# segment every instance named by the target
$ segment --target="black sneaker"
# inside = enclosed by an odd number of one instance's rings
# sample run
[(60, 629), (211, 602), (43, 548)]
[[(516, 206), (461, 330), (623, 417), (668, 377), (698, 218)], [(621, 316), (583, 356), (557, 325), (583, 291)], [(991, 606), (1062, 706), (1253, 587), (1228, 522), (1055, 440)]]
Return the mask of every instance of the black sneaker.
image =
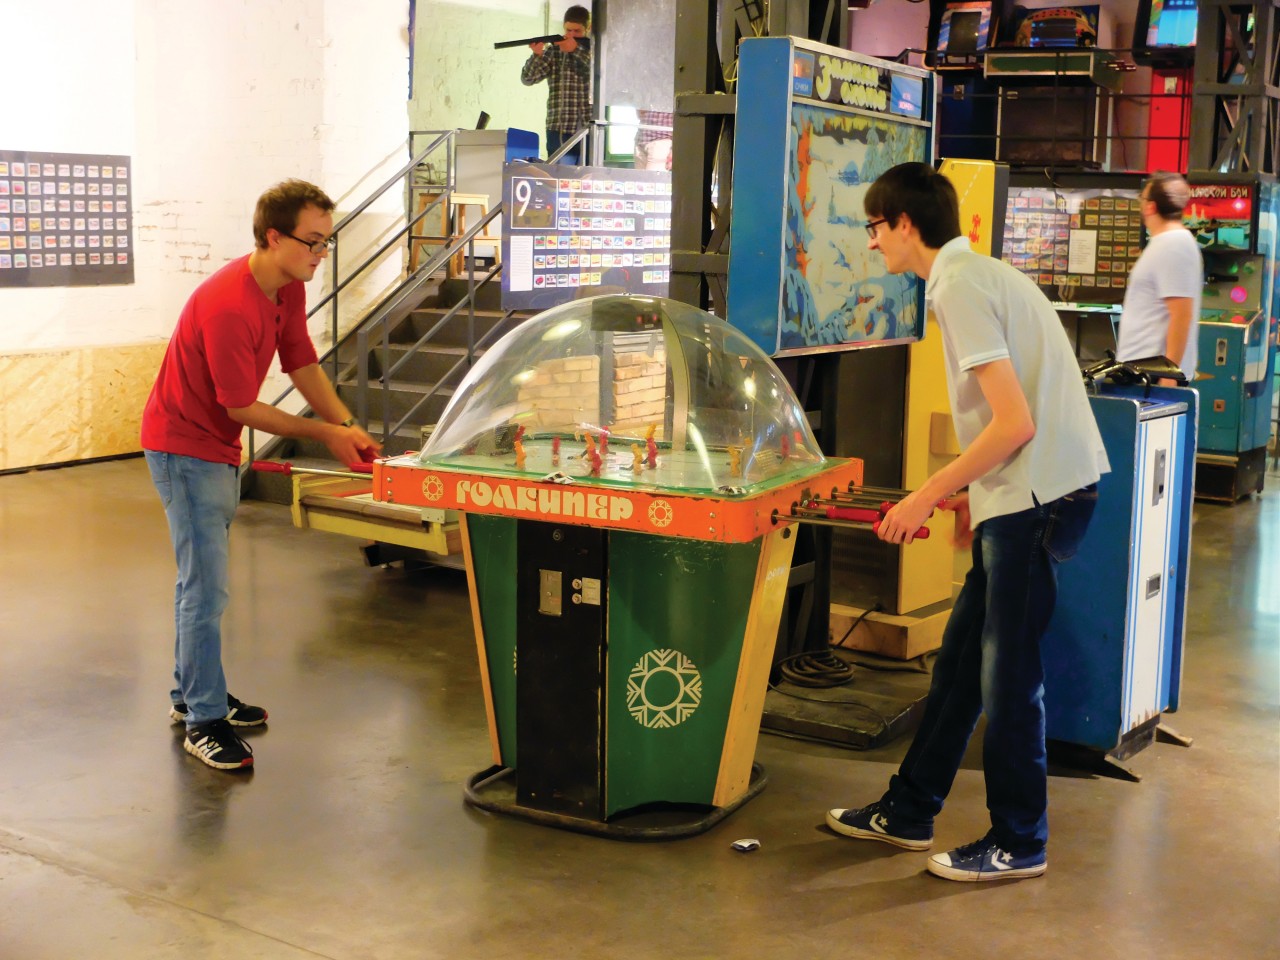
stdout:
[(932, 827), (897, 823), (889, 819), (880, 803), (876, 802), (860, 809), (830, 809), (826, 817), (826, 823), (834, 831), (846, 837), (877, 840), (910, 850), (926, 850), (931, 846), (933, 837)]
[(254, 754), (248, 744), (236, 734), (227, 719), (218, 719), (188, 729), (184, 741), (185, 750), (206, 764), (217, 769), (232, 770), (252, 767)]
[[(248, 705), (228, 693), (228, 713), (224, 719), (233, 726), (257, 726), (265, 723), (268, 717), (267, 711), (260, 707)], [(172, 705), (169, 712), (169, 717), (175, 722), (185, 722), (188, 711), (187, 705), (183, 702), (179, 702)]]

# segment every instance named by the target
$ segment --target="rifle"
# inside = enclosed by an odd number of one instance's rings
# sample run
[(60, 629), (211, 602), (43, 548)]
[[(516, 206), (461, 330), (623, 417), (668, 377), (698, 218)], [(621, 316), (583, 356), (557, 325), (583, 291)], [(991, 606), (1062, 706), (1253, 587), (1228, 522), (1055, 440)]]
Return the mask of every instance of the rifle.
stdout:
[[(536, 43), (548, 44), (561, 42), (567, 38), (562, 35), (547, 35), (493, 43), (495, 49), (502, 49), (530, 45)], [(590, 37), (577, 37), (576, 41), (578, 46), (585, 50), (590, 51)]]

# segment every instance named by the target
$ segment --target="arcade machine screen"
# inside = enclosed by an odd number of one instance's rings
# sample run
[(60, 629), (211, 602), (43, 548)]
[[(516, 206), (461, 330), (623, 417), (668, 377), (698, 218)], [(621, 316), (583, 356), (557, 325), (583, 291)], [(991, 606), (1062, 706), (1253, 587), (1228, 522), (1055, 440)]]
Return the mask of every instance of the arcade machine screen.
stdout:
[(1134, 57), (1138, 62), (1152, 66), (1170, 68), (1186, 67), (1191, 64), (1196, 43), (1198, 16), (1197, 0), (1139, 0), (1134, 35)]
[(954, 61), (964, 61), (987, 48), (991, 24), (991, 3), (987, 0), (965, 0), (947, 4), (940, 20), (936, 48), (943, 57), (943, 63)]
[(1016, 27), (1014, 45), (1032, 48), (1067, 49), (1093, 47), (1097, 44), (1099, 13), (1100, 9), (1097, 4), (1027, 11), (1023, 10), (1023, 17)]
[(742, 43), (733, 173), (732, 236), (727, 295), (728, 319), (772, 358), (916, 341), (924, 330), (923, 286), (913, 274), (890, 274), (879, 251), (869, 249), (863, 200), (872, 182), (893, 165), (908, 161), (928, 161), (931, 149), (931, 91), (926, 70), (861, 57), (839, 49), (788, 38), (749, 38)]

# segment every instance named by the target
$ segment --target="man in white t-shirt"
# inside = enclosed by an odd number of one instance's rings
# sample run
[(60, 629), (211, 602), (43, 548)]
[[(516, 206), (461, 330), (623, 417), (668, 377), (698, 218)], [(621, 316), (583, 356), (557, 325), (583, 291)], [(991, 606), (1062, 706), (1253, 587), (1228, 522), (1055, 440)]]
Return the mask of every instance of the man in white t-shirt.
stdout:
[(926, 280), (926, 295), (941, 330), (953, 418), (962, 453), (887, 513), (877, 532), (882, 541), (907, 544), (941, 500), (956, 511), (957, 546), (971, 543), (973, 564), (946, 625), (919, 731), (882, 799), (861, 809), (830, 809), (826, 824), (843, 836), (878, 840), (910, 850), (926, 850), (932, 843), (934, 818), (941, 810), (980, 714), (987, 716), (982, 755), (992, 829), (983, 839), (928, 859), (928, 872), (948, 879), (972, 881), (1040, 876), (1047, 869), (1047, 767), (1040, 644), (1056, 602), (1056, 565), (1074, 554), (1096, 506), (1096, 481), (1110, 467), (1071, 346), (1055, 310), (1031, 280), (1004, 262), (973, 252), (959, 230), (958, 202), (953, 184), (926, 163), (906, 163), (890, 169), (871, 185), (864, 202), (871, 248), (883, 253), (889, 273), (911, 272)]
[(1164, 356), (1180, 367), (1189, 380), (1195, 377), (1198, 351), (1198, 328), (1203, 277), (1203, 258), (1194, 237), (1182, 224), (1182, 214), (1190, 199), (1190, 187), (1177, 173), (1156, 172), (1143, 185), (1141, 193), (1143, 221), (1151, 238), (1128, 278), (1120, 323), (1116, 357), (1122, 361)]

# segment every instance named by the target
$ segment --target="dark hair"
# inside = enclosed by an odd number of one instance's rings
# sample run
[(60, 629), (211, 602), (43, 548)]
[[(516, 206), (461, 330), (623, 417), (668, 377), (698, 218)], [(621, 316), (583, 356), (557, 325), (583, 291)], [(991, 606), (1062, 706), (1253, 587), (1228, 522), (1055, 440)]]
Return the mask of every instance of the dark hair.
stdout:
[(1143, 192), (1154, 203), (1159, 216), (1166, 220), (1180, 220), (1183, 212), (1190, 199), (1190, 187), (1180, 174), (1166, 171), (1156, 171), (1143, 184)]
[(869, 219), (884, 218), (892, 228), (904, 213), (919, 231), (922, 242), (930, 249), (938, 249), (960, 234), (958, 201), (955, 189), (949, 180), (927, 163), (911, 162), (892, 167), (873, 182), (864, 199), (864, 208)]
[(268, 247), (267, 231), (273, 229), (283, 234), (292, 233), (296, 227), (299, 214), (304, 207), (309, 205), (317, 207), (322, 213), (331, 213), (336, 205), (321, 189), (310, 183), (297, 179), (289, 179), (272, 186), (259, 197), (253, 219), (253, 231), (257, 247), (263, 249)]
[(562, 21), (580, 24), (585, 27), (589, 27), (590, 23), (590, 12), (586, 7), (579, 5), (573, 5), (566, 10)]

